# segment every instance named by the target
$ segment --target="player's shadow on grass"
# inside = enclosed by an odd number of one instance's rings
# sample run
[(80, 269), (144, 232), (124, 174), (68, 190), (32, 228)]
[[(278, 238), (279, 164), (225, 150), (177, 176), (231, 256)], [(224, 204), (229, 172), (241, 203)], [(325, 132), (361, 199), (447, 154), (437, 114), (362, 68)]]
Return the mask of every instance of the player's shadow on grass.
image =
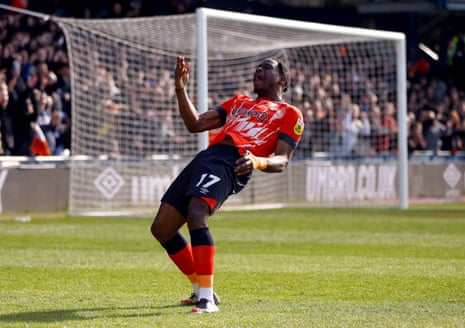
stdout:
[(144, 317), (173, 314), (172, 312), (162, 311), (174, 308), (180, 308), (180, 311), (186, 312), (180, 305), (168, 305), (166, 306), (154, 306), (122, 307), (90, 308), (54, 310), (33, 311), (19, 312), (8, 314), (0, 314), (0, 322), (9, 323), (27, 322), (32, 323), (54, 323), (68, 321), (82, 321), (103, 318), (121, 318)]

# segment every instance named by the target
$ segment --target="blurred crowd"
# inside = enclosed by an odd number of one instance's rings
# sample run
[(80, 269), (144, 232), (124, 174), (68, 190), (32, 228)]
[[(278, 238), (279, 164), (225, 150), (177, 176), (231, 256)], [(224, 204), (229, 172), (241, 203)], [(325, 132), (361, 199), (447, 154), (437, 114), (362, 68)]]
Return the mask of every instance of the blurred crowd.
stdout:
[(12, 14), (2, 11), (0, 16), (0, 79), (1, 135), (1, 153), (5, 155), (27, 156), (36, 155), (62, 155), (70, 149), (70, 121), (71, 117), (70, 102), (70, 85), (68, 59), (64, 37), (56, 25), (52, 23), (42, 24), (35, 17)]
[[(71, 92), (69, 62), (64, 36), (53, 21), (44, 22), (34, 17), (2, 11), (0, 13), (0, 87), (1, 127), (0, 154), (25, 156), (44, 155), (68, 155), (71, 149)], [(380, 93), (383, 81), (366, 80), (365, 87), (350, 93), (342, 90), (343, 78), (329, 74), (301, 74), (300, 68), (292, 68), (292, 82), (289, 101), (301, 109), (305, 117), (306, 129), (297, 156), (306, 156), (320, 152), (337, 154), (344, 157), (353, 157), (386, 154), (397, 150), (397, 110), (392, 95)], [(410, 153), (417, 151), (446, 151), (453, 154), (465, 148), (465, 37), (459, 33), (449, 42), (447, 63), (438, 64), (421, 54), (408, 63), (408, 148)], [(16, 6), (34, 10), (41, 4), (52, 7), (39, 11), (52, 13), (57, 16), (100, 18), (137, 17), (141, 12), (153, 14), (175, 14), (190, 11), (199, 3), (195, 1), (82, 1), (78, 2), (60, 1), (20, 1), (14, 1)], [(163, 71), (162, 76), (168, 91), (171, 82), (169, 71)], [(169, 128), (171, 116), (166, 118)]]
[(465, 149), (465, 52), (463, 35), (459, 34), (462, 41), (461, 49), (455, 47), (453, 39), (449, 44), (448, 59), (446, 65), (440, 65), (428, 62), (423, 56), (419, 56), (415, 62), (410, 65), (408, 73), (408, 101), (407, 105), (408, 113), (407, 121), (409, 129), (408, 134), (408, 148), (410, 152), (426, 150), (431, 151), (435, 154), (440, 150), (448, 152), (452, 155)]
[[(291, 102), (303, 110), (306, 126), (298, 152), (303, 157), (320, 152), (332, 157), (355, 158), (376, 155), (390, 155), (398, 150), (398, 124), (396, 102), (392, 94), (387, 94), (382, 91), (391, 89), (395, 83), (395, 72), (384, 72), (380, 75), (371, 74), (370, 57), (364, 61), (358, 62), (347, 77), (336, 74), (311, 74), (303, 67), (298, 67), (293, 75), (291, 94)], [(407, 116), (408, 150), (409, 154), (429, 154), (435, 156), (439, 154), (455, 155), (459, 151), (465, 151), (465, 64), (461, 58), (465, 58), (465, 50), (453, 47), (452, 41), (449, 45), (449, 57), (447, 63), (442, 65), (420, 54), (408, 65), (407, 98)]]
[[(0, 154), (18, 156), (55, 155), (68, 155), (71, 150), (71, 92), (69, 62), (65, 39), (57, 24), (51, 20), (45, 22), (41, 19), (31, 16), (0, 10), (0, 134)], [(146, 1), (142, 0), (120, 1), (107, 0), (95, 1), (25, 0), (9, 0), (0, 2), (20, 9), (41, 12), (61, 17), (104, 18), (138, 17), (142, 11), (146, 15), (158, 15), (177, 14), (192, 11), (201, 2), (188, 0), (178, 1)], [(170, 118), (168, 117), (164, 126), (170, 125)], [(118, 151), (115, 143), (114, 152)], [(164, 133), (170, 135), (172, 131)]]

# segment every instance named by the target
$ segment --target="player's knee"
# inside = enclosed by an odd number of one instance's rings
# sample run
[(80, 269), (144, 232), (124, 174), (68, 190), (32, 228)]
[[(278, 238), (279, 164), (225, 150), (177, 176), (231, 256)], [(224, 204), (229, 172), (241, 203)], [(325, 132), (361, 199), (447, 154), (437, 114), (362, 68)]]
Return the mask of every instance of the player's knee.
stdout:
[(163, 244), (164, 243), (172, 239), (175, 233), (176, 233), (176, 229), (174, 229), (170, 227), (161, 225), (160, 223), (155, 220), (152, 224), (151, 227), (151, 233), (154, 238), (159, 242)]
[(156, 221), (154, 221), (151, 226), (151, 233), (153, 237), (157, 240), (161, 242), (163, 238), (163, 235), (161, 231), (156, 223)]

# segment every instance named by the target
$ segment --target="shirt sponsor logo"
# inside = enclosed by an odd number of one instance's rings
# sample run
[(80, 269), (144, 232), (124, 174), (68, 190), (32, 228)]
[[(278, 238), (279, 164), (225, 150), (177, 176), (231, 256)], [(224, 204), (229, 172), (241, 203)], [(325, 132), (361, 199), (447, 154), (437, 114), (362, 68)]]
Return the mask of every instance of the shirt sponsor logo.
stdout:
[(261, 111), (257, 111), (245, 108), (236, 108), (238, 109), (233, 109), (231, 114), (234, 116), (239, 115), (245, 116), (248, 117), (255, 117), (257, 120), (262, 121), (262, 122), (267, 120), (268, 118), (268, 113), (266, 112)]

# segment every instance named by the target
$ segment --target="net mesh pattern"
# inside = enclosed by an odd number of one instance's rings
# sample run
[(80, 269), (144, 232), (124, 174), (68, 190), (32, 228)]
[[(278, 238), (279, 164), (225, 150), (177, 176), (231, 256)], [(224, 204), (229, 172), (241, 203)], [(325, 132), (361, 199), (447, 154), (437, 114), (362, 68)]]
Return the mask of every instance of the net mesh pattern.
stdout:
[[(76, 159), (73, 164), (71, 176), (70, 211), (74, 213), (100, 211), (145, 211), (155, 206), (164, 189), (180, 167), (198, 151), (198, 137), (187, 132), (178, 113), (174, 89), (173, 73), (177, 56), (182, 55), (193, 64), (188, 90), (193, 102), (197, 105), (197, 26), (195, 13), (184, 15), (110, 20), (57, 19), (68, 40), (73, 77), (72, 154)], [(291, 81), (285, 100), (299, 107), (303, 112), (306, 126), (303, 138), (293, 158), (304, 161), (323, 159), (340, 161), (357, 159), (372, 160), (381, 156), (390, 156), (395, 162), (397, 149), (395, 126), (387, 126), (383, 122), (387, 114), (395, 118), (396, 107), (396, 48), (393, 40), (340, 32), (339, 30), (318, 29), (319, 24), (309, 25), (306, 29), (292, 25), (275, 27), (267, 23), (247, 22), (207, 17), (208, 63), (208, 108), (214, 108), (229, 97), (237, 93), (252, 94), (252, 79), (256, 65), (265, 58), (274, 57), (283, 61), (290, 67)], [(238, 197), (231, 203), (305, 202), (305, 197), (297, 195), (306, 192), (296, 183), (305, 175), (296, 169), (277, 177), (257, 175), (256, 183), (261, 193), (245, 191), (243, 197)]]

